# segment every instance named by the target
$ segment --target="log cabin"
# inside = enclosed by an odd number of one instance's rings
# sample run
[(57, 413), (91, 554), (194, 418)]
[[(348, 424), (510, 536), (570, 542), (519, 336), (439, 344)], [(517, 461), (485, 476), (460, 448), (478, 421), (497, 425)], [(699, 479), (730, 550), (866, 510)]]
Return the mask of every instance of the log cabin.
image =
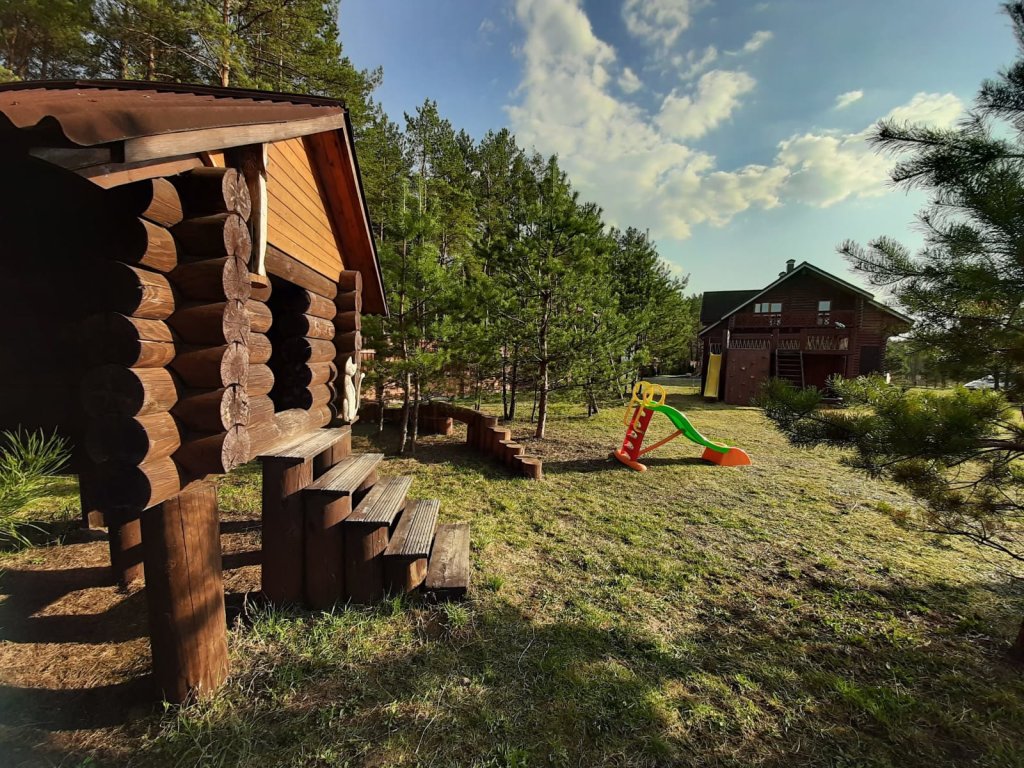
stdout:
[(806, 262), (797, 265), (791, 258), (776, 280), (763, 289), (705, 292), (702, 300), (699, 337), (701, 341), (702, 367), (701, 391), (705, 396), (720, 399), (729, 404), (749, 405), (765, 380), (772, 376), (787, 380), (799, 387), (814, 387), (824, 391), (831, 376), (853, 377), (881, 372), (888, 338), (911, 329), (912, 319), (876, 300), (873, 294)]
[(396, 591), (431, 588), (437, 596), (461, 596), (468, 583), (469, 532), (465, 525), (437, 526), (437, 502), (406, 502), (409, 478), (377, 478), (381, 454), (351, 454), (351, 427), (359, 408), (361, 317), (387, 314), (388, 308), (346, 108), (336, 100), (248, 90), (120, 81), (24, 82), (0, 86), (0, 152), (4, 244), (0, 340), (0, 429), (46, 430), (70, 440), (86, 524), (107, 528), (113, 574), (123, 584), (145, 577), (155, 680), (164, 699), (177, 702), (212, 692), (227, 674), (224, 597), (215, 478), (257, 458), (262, 464), (262, 593), (270, 602), (324, 608), (341, 601), (370, 602)]

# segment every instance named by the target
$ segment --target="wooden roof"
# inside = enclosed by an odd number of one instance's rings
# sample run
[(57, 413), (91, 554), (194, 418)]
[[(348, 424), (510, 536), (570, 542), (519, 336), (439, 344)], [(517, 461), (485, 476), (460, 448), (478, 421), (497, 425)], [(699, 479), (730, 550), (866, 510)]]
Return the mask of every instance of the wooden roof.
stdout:
[(22, 82), (0, 85), (0, 146), (29, 152), (88, 177), (100, 185), (119, 171), (132, 170), (122, 183), (149, 176), (181, 172), (187, 165), (172, 169), (170, 165), (206, 152), (309, 136), (311, 159), (325, 183), (322, 193), (347, 265), (363, 273), (363, 311), (386, 315), (388, 311), (380, 268), (361, 182), (348, 112), (341, 101), (324, 98), (244, 89), (115, 80)]
[(33, 133), (35, 140), (54, 146), (94, 146), (124, 141), (124, 161), (131, 162), (158, 157), (173, 134), (189, 134), (223, 128), (244, 129), (222, 137), (206, 135), (193, 138), (192, 143), (203, 142), (205, 151), (258, 142), (254, 135), (264, 133), (273, 141), (343, 126), (345, 106), (339, 101), (278, 93), (130, 81), (73, 81), (23, 82), (0, 85), (0, 130), (12, 128)]
[[(741, 294), (736, 303), (716, 318), (705, 320), (706, 314), (702, 303), (700, 322), (705, 325), (698, 334), (701, 336), (769, 291), (780, 285), (799, 273), (810, 272), (834, 283), (845, 289), (863, 297), (869, 304), (909, 325), (913, 325), (913, 319), (876, 300), (873, 294), (805, 261), (788, 271), (783, 273), (774, 281), (764, 288), (758, 291), (711, 292), (715, 294)], [(712, 299), (717, 304), (718, 299)]]

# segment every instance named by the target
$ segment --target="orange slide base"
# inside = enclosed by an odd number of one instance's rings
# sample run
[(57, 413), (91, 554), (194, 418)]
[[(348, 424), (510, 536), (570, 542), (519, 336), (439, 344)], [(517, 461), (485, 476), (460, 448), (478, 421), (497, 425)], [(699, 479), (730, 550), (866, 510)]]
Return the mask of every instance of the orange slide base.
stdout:
[(748, 454), (742, 449), (735, 447), (730, 447), (727, 453), (722, 453), (709, 448), (705, 449), (701, 459), (722, 466), (742, 466), (751, 465), (751, 461)]
[(618, 449), (612, 452), (612, 456), (628, 467), (636, 471), (641, 472), (647, 471), (647, 467), (643, 464), (632, 459), (620, 449)]

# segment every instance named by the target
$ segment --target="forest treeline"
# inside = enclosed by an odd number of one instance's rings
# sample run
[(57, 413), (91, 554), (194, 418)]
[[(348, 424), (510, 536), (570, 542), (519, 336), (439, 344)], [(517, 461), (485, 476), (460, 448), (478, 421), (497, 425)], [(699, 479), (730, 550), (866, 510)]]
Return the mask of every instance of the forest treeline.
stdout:
[(649, 237), (638, 229), (609, 227), (597, 205), (582, 200), (556, 157), (545, 157), (520, 145), (508, 130), (492, 131), (478, 140), (452, 125), (429, 98), (399, 125), (390, 119), (372, 97), (383, 73), (358, 69), (343, 55), (335, 0), (0, 0), (0, 77), (23, 80), (92, 77), (203, 83), (322, 95), (345, 100), (352, 117), (363, 181), (389, 298), (391, 317), (364, 322), (364, 346), (376, 349), (376, 358), (366, 364), (367, 383), (379, 393), (399, 392), (406, 411), (401, 445), (415, 444), (415, 410), (421, 399), (441, 395), (480, 396), (500, 391), (505, 419), (536, 420), (536, 435), (543, 438), (551, 397), (571, 397), (593, 414), (602, 400), (626, 391), (643, 369), (684, 370), (693, 356), (700, 297), (685, 295), (686, 280), (674, 277)]

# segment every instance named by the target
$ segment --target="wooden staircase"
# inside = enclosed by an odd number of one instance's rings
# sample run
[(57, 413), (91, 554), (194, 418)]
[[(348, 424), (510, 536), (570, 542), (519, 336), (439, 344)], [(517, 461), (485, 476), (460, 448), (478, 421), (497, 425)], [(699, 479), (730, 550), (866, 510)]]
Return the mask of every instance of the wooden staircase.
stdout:
[(775, 350), (775, 377), (789, 382), (798, 388), (804, 388), (805, 383), (803, 353), (801, 350)]
[(469, 582), (469, 524), (438, 525), (439, 501), (406, 499), (413, 481), (407, 477), (378, 478), (383, 453), (351, 454), (351, 427), (321, 429), (297, 442), (274, 447), (259, 458), (263, 468), (263, 553), (262, 592), (274, 603), (301, 603), (320, 610), (344, 601), (367, 605), (388, 596), (420, 590), (434, 599), (457, 599), (465, 596)]

